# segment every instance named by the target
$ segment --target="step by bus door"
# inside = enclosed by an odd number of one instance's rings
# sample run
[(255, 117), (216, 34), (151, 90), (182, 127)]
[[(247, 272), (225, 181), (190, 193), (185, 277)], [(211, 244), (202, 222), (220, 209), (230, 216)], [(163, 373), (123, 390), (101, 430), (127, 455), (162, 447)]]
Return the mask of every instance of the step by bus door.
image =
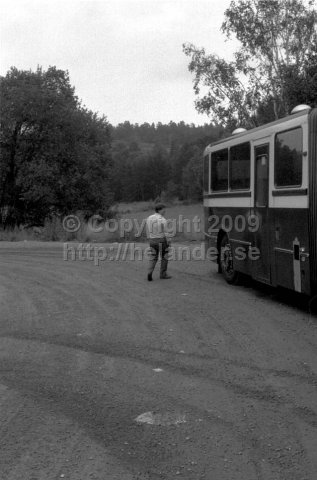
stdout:
[(261, 281), (267, 283), (271, 283), (270, 252), (270, 239), (269, 216), (269, 144), (264, 144), (262, 143), (254, 147), (255, 172), (254, 193), (254, 209), (252, 213), (257, 216), (258, 222), (258, 228), (254, 233), (254, 241), (253, 245), (257, 248), (257, 255), (258, 259), (252, 260), (252, 276)]

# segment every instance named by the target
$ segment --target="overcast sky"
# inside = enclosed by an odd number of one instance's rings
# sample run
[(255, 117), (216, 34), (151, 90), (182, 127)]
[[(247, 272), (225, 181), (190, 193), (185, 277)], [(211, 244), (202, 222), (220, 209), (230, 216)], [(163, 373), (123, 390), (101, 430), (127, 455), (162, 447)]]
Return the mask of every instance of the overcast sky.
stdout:
[(209, 121), (208, 117), (197, 113), (194, 106), (195, 97), (192, 85), (192, 76), (188, 70), (189, 59), (182, 51), (182, 43), (189, 42), (228, 59), (235, 48), (233, 42), (226, 42), (226, 38), (220, 31), (225, 9), (229, 6), (231, 0), (65, 0), (61, 2), (53, 0), (6, 0), (1, 2), (0, 28), (1, 42), (0, 74), (4, 75), (12, 65), (20, 69), (35, 69), (39, 65), (46, 69), (50, 64), (69, 71), (71, 82), (84, 105), (95, 112), (106, 115), (110, 123), (115, 125), (128, 119), (131, 123), (182, 121), (189, 123), (202, 124)]

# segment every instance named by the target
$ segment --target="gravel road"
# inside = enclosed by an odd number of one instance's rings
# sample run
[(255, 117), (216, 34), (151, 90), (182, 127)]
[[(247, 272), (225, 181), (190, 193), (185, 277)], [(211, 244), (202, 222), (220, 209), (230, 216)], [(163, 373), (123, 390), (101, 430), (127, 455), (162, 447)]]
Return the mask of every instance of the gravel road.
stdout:
[(108, 258), (96, 261), (71, 256), (77, 246), (66, 247), (60, 243), (0, 243), (0, 480), (138, 480), (174, 479), (199, 480), (314, 480), (317, 472), (317, 317), (308, 311), (299, 297), (290, 296), (249, 282), (233, 287), (226, 284), (212, 262), (196, 259), (170, 262), (171, 280), (159, 280), (157, 271), (152, 282), (146, 282), (146, 260), (123, 258), (118, 245), (108, 246)]

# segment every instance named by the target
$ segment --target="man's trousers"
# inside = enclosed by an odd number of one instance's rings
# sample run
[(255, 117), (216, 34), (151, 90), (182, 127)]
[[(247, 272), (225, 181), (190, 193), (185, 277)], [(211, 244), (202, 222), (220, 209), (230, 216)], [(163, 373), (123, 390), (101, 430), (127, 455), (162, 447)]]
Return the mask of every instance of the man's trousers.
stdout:
[(165, 237), (161, 239), (150, 239), (149, 265), (148, 274), (152, 274), (158, 260), (159, 256), (161, 257), (160, 272), (160, 277), (164, 277), (166, 274), (168, 263), (168, 249), (169, 245)]

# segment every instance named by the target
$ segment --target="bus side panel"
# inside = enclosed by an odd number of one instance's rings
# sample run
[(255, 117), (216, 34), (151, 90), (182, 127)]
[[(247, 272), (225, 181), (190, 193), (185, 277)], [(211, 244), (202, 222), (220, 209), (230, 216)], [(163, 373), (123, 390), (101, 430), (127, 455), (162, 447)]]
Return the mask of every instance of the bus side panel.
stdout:
[(308, 218), (308, 209), (282, 209), (274, 208), (269, 210), (272, 216), (272, 220), (271, 224), (273, 228), (271, 233), (272, 243), (272, 284), (275, 286), (281, 286), (290, 289), (299, 291), (306, 294), (310, 294), (310, 275), (309, 256), (307, 256), (309, 249)]
[(234, 269), (247, 275), (252, 275), (252, 269), (253, 258), (252, 241), (253, 236), (252, 231), (252, 224), (249, 223), (250, 213), (250, 208), (240, 208), (238, 207), (233, 209), (230, 213), (231, 220), (228, 219), (228, 215), (222, 217), (222, 221), (225, 228), (229, 226), (229, 230), (227, 234), (230, 240), (231, 246), (232, 247), (233, 263)]
[(208, 207), (204, 206), (204, 227), (205, 239), (205, 243), (206, 253), (208, 250), (209, 254), (206, 258), (213, 261), (217, 261), (217, 252), (218, 254), (217, 245), (217, 241), (218, 231), (214, 233), (213, 231), (213, 225), (212, 220), (214, 217), (214, 212), (212, 207)]
[(252, 256), (249, 247), (251, 245), (252, 227), (249, 223), (250, 208), (240, 207), (233, 207), (227, 208), (215, 207), (209, 208), (205, 207), (205, 231), (208, 235), (206, 236), (207, 240), (206, 244), (207, 248), (211, 248), (218, 252), (219, 248), (219, 240), (220, 236), (226, 234), (230, 241), (232, 247), (233, 261), (234, 269), (245, 274), (251, 274), (251, 268)]
[(309, 180), (309, 212), (310, 210), (309, 219), (310, 250), (310, 262), (311, 284), (311, 295), (317, 295), (317, 133), (317, 111), (316, 109), (311, 112), (309, 119)]

